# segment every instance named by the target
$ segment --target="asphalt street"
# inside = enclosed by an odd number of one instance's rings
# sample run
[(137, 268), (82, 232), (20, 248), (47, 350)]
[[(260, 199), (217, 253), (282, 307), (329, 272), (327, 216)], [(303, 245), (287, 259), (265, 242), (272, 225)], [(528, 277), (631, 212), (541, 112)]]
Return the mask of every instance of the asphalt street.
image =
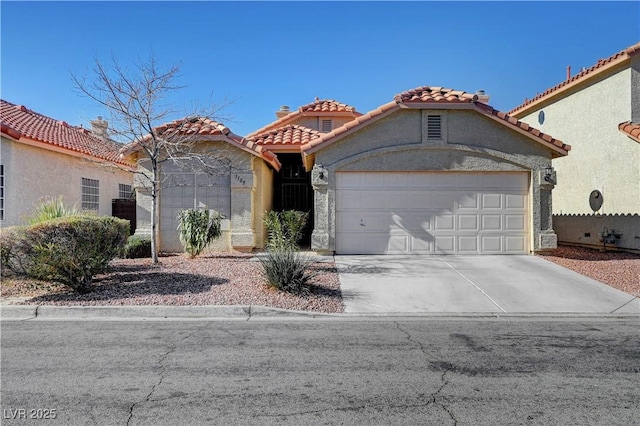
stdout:
[(371, 425), (486, 425), (617, 425), (640, 424), (639, 399), (640, 347), (638, 318), (429, 318), (311, 319), (276, 318), (256, 320), (166, 321), (3, 321), (1, 325), (2, 425), (234, 425), (328, 424)]

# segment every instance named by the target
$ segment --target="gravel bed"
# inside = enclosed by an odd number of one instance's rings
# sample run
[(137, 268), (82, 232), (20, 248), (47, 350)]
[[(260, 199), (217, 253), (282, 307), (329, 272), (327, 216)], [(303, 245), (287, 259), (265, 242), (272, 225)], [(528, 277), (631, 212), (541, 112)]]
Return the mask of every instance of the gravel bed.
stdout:
[(279, 291), (267, 285), (262, 275), (262, 267), (252, 254), (228, 253), (189, 259), (181, 255), (161, 257), (159, 265), (153, 265), (149, 259), (126, 259), (113, 261), (109, 272), (94, 278), (94, 291), (87, 294), (76, 294), (59, 285), (38, 283), (27, 280), (10, 280), (2, 285), (2, 297), (28, 296), (32, 298), (19, 304), (77, 305), (257, 305), (296, 310), (329, 313), (344, 312), (337, 271), (333, 261), (312, 263), (311, 270), (317, 274), (312, 281), (311, 294), (303, 296), (294, 295)]
[(626, 252), (607, 251), (571, 246), (560, 246), (555, 250), (547, 254), (541, 254), (540, 256), (550, 261), (635, 296), (640, 298), (640, 255)]

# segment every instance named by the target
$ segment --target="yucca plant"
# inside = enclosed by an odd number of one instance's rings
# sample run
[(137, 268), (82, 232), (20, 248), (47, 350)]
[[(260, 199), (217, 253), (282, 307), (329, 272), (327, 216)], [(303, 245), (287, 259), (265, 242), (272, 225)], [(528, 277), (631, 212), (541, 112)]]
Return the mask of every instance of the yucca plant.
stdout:
[(269, 211), (265, 213), (263, 220), (267, 228), (268, 235), (267, 250), (286, 250), (297, 251), (299, 248), (299, 243), (302, 237), (302, 233), (307, 222), (309, 213), (291, 210), (281, 212)]
[(286, 250), (269, 251), (263, 256), (258, 256), (263, 268), (263, 274), (269, 285), (283, 291), (296, 294), (308, 294), (310, 282), (316, 274), (309, 271), (309, 267), (312, 262), (305, 256), (297, 252)]
[(28, 223), (32, 225), (44, 222), (53, 219), (77, 215), (78, 213), (75, 207), (68, 207), (64, 204), (63, 197), (61, 196), (57, 198), (48, 198), (40, 202), (32, 215), (28, 217)]
[(185, 250), (189, 255), (192, 258), (200, 254), (210, 242), (221, 236), (221, 220), (225, 217), (218, 212), (211, 210), (188, 209), (180, 211), (177, 217), (178, 223), (179, 238)]

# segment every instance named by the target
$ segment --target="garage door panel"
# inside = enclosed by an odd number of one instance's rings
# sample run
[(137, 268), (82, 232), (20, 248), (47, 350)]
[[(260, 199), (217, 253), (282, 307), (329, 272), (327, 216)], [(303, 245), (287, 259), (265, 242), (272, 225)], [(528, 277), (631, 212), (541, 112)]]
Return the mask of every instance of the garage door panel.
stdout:
[(505, 252), (510, 253), (521, 253), (525, 250), (526, 244), (524, 235), (520, 236), (505, 236)]
[(505, 194), (505, 209), (516, 209), (520, 210), (525, 208), (525, 196), (520, 194)]
[(434, 228), (435, 231), (451, 231), (455, 229), (454, 225), (455, 223), (455, 216), (452, 214), (440, 214), (435, 217)]
[(525, 217), (523, 214), (515, 215), (511, 215), (507, 214), (504, 221), (505, 225), (504, 229), (507, 231), (525, 231)]
[(457, 253), (464, 254), (474, 254), (478, 253), (478, 237), (475, 235), (457, 235)]
[(500, 235), (481, 235), (480, 238), (481, 251), (485, 253), (500, 253), (503, 251), (502, 236)]
[(452, 173), (435, 172), (413, 173), (354, 173), (337, 173), (336, 210), (336, 247), (338, 253), (467, 253), (472, 254), (495, 253), (526, 253), (528, 246), (528, 173)]
[(502, 229), (502, 214), (481, 214), (481, 230), (486, 231), (498, 231)]
[(502, 209), (502, 198), (501, 194), (494, 194), (485, 193), (481, 194), (482, 202), (482, 209)]
[(459, 196), (457, 200), (458, 204), (458, 210), (467, 209), (472, 209), (474, 210), (479, 208), (479, 194), (473, 193), (464, 193)]
[(455, 254), (455, 236), (451, 235), (439, 235), (434, 237), (435, 245), (435, 252), (441, 254)]
[(458, 221), (458, 225), (457, 229), (461, 231), (479, 231), (478, 225), (479, 221), (478, 215), (466, 214), (461, 214), (457, 216)]

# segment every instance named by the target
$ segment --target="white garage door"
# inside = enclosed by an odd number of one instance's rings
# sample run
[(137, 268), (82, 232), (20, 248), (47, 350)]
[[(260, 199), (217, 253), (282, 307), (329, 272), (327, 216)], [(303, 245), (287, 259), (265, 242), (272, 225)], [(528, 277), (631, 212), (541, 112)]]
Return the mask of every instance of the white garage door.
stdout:
[(528, 194), (529, 180), (528, 173), (467, 173), (441, 172), (407, 173), (344, 172), (337, 173), (336, 202), (336, 253), (343, 254), (523, 254), (528, 253)]

